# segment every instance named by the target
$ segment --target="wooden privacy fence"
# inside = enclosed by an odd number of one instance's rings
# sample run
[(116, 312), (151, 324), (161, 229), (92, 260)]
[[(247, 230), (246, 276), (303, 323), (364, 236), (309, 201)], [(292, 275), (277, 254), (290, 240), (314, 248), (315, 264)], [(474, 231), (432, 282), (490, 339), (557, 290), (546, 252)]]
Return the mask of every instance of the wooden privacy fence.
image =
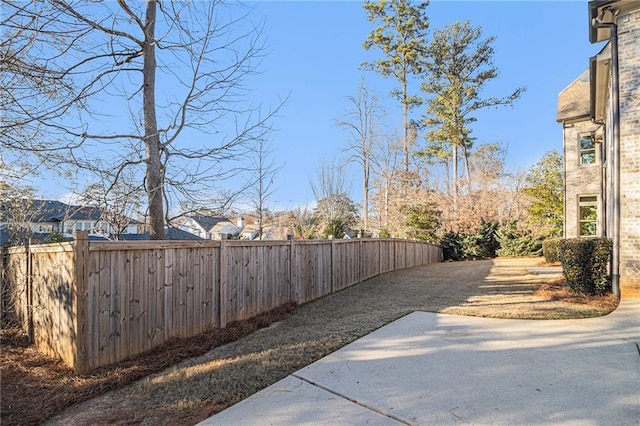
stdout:
[(74, 242), (10, 248), (3, 252), (3, 293), (8, 290), (10, 307), (39, 349), (62, 360), (80, 372), (119, 361), (153, 348), (173, 337), (190, 337), (213, 327), (224, 327), (231, 322), (246, 319), (292, 301), (304, 303), (342, 289), (380, 274), (403, 268), (434, 263), (443, 260), (440, 246), (418, 241), (386, 239), (260, 241), (175, 241), (89, 242), (86, 232), (77, 232)]

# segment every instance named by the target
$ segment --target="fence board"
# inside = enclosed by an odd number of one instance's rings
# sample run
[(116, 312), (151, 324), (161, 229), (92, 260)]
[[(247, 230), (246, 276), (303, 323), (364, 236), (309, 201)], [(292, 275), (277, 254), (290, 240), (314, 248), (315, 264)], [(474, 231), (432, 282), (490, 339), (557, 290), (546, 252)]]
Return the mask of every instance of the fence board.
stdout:
[(119, 351), (121, 331), (122, 315), (119, 300), (121, 296), (118, 286), (117, 278), (118, 252), (113, 251), (111, 252), (103, 252), (103, 258), (107, 264), (104, 268), (106, 273), (105, 284), (108, 282), (108, 293), (104, 296), (108, 298), (109, 308), (109, 325), (108, 332), (101, 344), (101, 350), (106, 351), (105, 356), (108, 362), (114, 362), (119, 356)]
[(93, 293), (98, 305), (98, 313), (89, 314), (94, 318), (98, 332), (92, 336), (95, 340), (92, 344), (93, 352), (91, 358), (90, 366), (103, 365), (109, 362), (110, 342), (110, 338), (112, 331), (112, 318), (111, 301), (112, 297), (111, 293), (110, 282), (109, 258), (106, 253), (90, 253), (90, 259), (94, 259), (92, 263), (98, 268), (90, 275), (89, 288), (90, 293)]
[[(441, 261), (442, 256), (440, 247), (415, 241), (382, 239), (312, 241), (304, 240), (245, 242), (247, 241), (89, 242), (83, 253), (74, 255), (72, 243), (5, 249), (4, 289), (9, 284), (13, 298), (12, 307), (26, 329), (32, 329), (37, 344), (46, 353), (57, 356), (75, 368), (92, 368), (116, 362), (157, 346), (172, 337), (195, 335), (211, 327), (225, 326), (231, 321), (243, 320), (291, 301), (305, 303), (380, 274), (405, 267)], [(85, 289), (77, 284), (85, 280)], [(29, 303), (30, 294), (33, 299), (33, 308)], [(30, 314), (34, 323), (29, 325)]]
[(156, 271), (157, 277), (155, 283), (155, 295), (156, 317), (154, 333), (154, 347), (164, 342), (166, 339), (165, 328), (166, 330), (166, 307), (165, 303), (166, 297), (166, 270), (165, 263), (166, 251), (164, 250), (158, 249), (156, 253)]
[(334, 249), (338, 255), (335, 256), (336, 264), (334, 267), (337, 278), (335, 281), (334, 291), (338, 291), (361, 281), (361, 244), (357, 239), (354, 243), (348, 240), (338, 241), (334, 244)]

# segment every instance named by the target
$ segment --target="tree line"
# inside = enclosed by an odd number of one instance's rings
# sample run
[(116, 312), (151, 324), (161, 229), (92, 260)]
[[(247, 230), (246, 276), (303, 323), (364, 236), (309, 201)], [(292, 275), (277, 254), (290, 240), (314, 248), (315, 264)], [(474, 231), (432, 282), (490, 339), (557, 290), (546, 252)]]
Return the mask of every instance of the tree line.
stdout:
[(411, 2), (403, 0), (375, 1), (364, 2), (367, 20), (375, 26), (363, 43), (364, 49), (375, 52), (379, 58), (362, 64), (362, 68), (395, 82), (395, 87), (389, 94), (402, 112), (401, 135), (396, 135), (385, 129), (384, 120), (388, 113), (381, 106), (380, 97), (362, 81), (354, 96), (347, 96), (348, 111), (336, 121), (348, 134), (345, 161), (358, 164), (363, 196), (361, 208), (361, 234), (415, 238), (437, 241), (452, 235), (472, 235), (488, 226), (504, 225), (503, 235), (536, 240), (561, 234), (563, 197), (562, 158), (556, 151), (549, 152), (529, 171), (508, 171), (505, 162), (508, 146), (500, 142), (490, 141), (479, 143), (473, 135), (476, 113), (484, 109), (512, 105), (523, 95), (525, 87), (514, 88), (511, 92), (497, 96), (486, 94), (488, 84), (499, 77), (499, 69), (492, 63), (495, 37), (485, 37), (481, 28), (473, 26), (469, 21), (452, 23), (431, 33), (427, 14), (428, 2)]
[[(180, 204), (179, 216), (207, 209), (224, 212), (242, 198), (258, 213), (261, 225), (267, 218), (274, 177), (281, 168), (273, 159), (274, 147), (269, 143), (273, 122), (287, 99), (272, 107), (250, 104), (246, 80), (256, 72), (265, 53), (262, 25), (240, 25), (249, 18), (250, 9), (238, 3), (145, 1), (86, 2), (79, 0), (3, 0), (0, 101), (3, 112), (0, 124), (0, 171), (5, 179), (4, 191), (21, 192), (20, 179), (43, 168), (54, 170), (68, 179), (88, 179), (81, 201), (114, 209), (119, 216), (134, 213), (144, 218), (152, 239), (164, 239), (164, 227), (174, 219), (171, 207)], [(512, 223), (537, 236), (558, 233), (557, 217), (546, 211), (550, 202), (535, 173), (505, 171), (506, 146), (496, 142), (477, 143), (472, 131), (478, 110), (514, 104), (526, 89), (521, 86), (497, 97), (484, 94), (487, 84), (500, 76), (492, 61), (494, 40), (469, 22), (456, 22), (429, 33), (428, 3), (403, 0), (364, 1), (365, 18), (374, 26), (362, 46), (379, 57), (361, 65), (362, 71), (393, 80), (395, 86), (389, 96), (397, 102), (402, 118), (400, 136), (384, 129), (384, 112), (377, 94), (362, 81), (355, 94), (347, 97), (348, 111), (336, 120), (349, 136), (344, 159), (359, 165), (363, 198), (359, 206), (347, 195), (339, 168), (321, 165), (314, 189), (317, 207), (290, 213), (302, 236), (325, 237), (357, 229), (360, 234), (438, 240), (447, 232), (471, 231), (489, 222)], [(224, 181), (242, 176), (240, 188), (224, 189)], [(196, 146), (184, 143), (195, 138), (204, 142)], [(235, 162), (236, 158), (251, 158), (250, 164)]]

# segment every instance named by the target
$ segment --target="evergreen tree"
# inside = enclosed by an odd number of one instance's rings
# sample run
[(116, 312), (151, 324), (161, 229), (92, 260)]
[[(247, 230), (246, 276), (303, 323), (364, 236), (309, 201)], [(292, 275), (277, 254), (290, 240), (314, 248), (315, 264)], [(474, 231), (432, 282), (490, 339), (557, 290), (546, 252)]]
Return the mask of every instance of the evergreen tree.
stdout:
[(426, 151), (431, 157), (448, 159), (451, 163), (454, 210), (459, 189), (458, 173), (459, 153), (463, 154), (468, 186), (471, 186), (469, 158), (474, 139), (470, 125), (476, 121), (473, 113), (485, 108), (512, 104), (523, 94), (524, 88), (519, 88), (506, 97), (483, 97), (482, 92), (487, 83), (498, 77), (498, 71), (492, 62), (494, 37), (482, 38), (482, 28), (472, 27), (469, 22), (461, 23), (457, 22), (446, 26), (443, 30), (436, 30), (432, 41), (427, 48), (424, 69), (425, 80), (420, 88), (428, 95), (427, 107), (422, 123), (430, 129), (427, 133), (428, 146)]
[(563, 227), (564, 193), (563, 168), (563, 162), (561, 154), (554, 150), (550, 150), (530, 169), (526, 179), (526, 187), (522, 190), (525, 194), (530, 195), (534, 199), (531, 206), (528, 211), (529, 216), (532, 222), (544, 225), (548, 230), (546, 237), (558, 237), (562, 235)]
[(420, 104), (420, 96), (410, 95), (408, 86), (410, 77), (421, 74), (427, 32), (429, 24), (425, 11), (429, 1), (422, 1), (415, 5), (406, 0), (379, 0), (377, 1), (365, 1), (363, 6), (367, 14), (368, 22), (380, 24), (368, 36), (363, 45), (366, 50), (377, 49), (382, 52), (382, 58), (376, 61), (363, 63), (363, 67), (377, 72), (383, 76), (394, 78), (400, 86), (392, 92), (393, 96), (400, 101), (403, 109), (403, 161), (405, 175), (409, 173), (409, 160), (411, 148), (414, 142), (415, 132), (411, 133), (412, 125), (409, 119), (409, 111)]

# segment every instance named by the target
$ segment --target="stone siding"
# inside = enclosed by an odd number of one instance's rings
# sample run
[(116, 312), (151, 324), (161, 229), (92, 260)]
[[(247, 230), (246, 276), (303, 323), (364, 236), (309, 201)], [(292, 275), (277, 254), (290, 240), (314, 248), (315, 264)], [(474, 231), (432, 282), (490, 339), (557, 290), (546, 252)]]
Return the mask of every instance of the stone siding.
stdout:
[(640, 297), (640, 40), (640, 9), (629, 14), (618, 18), (620, 98), (621, 145), (621, 232), (620, 275), (621, 293), (623, 297)]
[(565, 184), (565, 210), (564, 233), (565, 238), (578, 238), (578, 211), (579, 195), (599, 195), (598, 220), (597, 228), (600, 235), (604, 236), (603, 205), (604, 200), (600, 196), (602, 185), (602, 167), (601, 144), (596, 144), (596, 160), (594, 165), (580, 165), (579, 134), (595, 131), (601, 126), (591, 123), (589, 119), (585, 117), (585, 121), (567, 125), (563, 128), (564, 150)]

